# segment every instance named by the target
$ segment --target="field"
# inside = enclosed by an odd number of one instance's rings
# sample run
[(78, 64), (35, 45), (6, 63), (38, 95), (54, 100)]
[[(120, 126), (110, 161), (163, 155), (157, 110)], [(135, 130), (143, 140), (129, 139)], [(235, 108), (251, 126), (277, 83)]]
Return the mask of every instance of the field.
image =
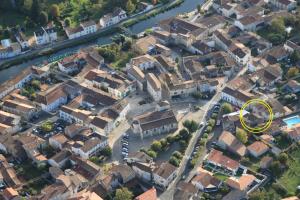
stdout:
[(283, 185), (287, 189), (288, 193), (294, 194), (296, 192), (297, 188), (300, 184), (300, 148), (298, 148), (298, 149), (291, 152), (290, 155), (292, 157), (288, 162), (288, 170), (279, 178), (278, 182)]

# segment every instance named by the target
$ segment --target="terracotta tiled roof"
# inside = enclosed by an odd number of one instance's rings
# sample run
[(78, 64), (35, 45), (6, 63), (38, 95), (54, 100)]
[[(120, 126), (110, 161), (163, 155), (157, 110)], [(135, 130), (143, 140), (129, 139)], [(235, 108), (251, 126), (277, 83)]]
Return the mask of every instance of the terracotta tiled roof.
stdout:
[(263, 142), (257, 141), (253, 143), (247, 147), (248, 149), (249, 150), (250, 150), (257, 153), (258, 154), (259, 154), (267, 150), (268, 149), (270, 148), (265, 144)]
[(213, 149), (208, 156), (207, 160), (211, 161), (212, 162), (217, 163), (227, 168), (234, 170), (235, 170), (239, 167), (240, 163), (226, 156), (224, 156), (222, 152), (217, 150)]
[(248, 174), (243, 174), (240, 178), (236, 179), (238, 178), (231, 177), (227, 179), (226, 183), (231, 187), (236, 189), (240, 190), (244, 191), (243, 190), (247, 189), (247, 188), (256, 178), (255, 176)]
[(135, 198), (135, 200), (157, 200), (157, 198), (156, 189), (154, 188), (152, 188), (148, 190)]

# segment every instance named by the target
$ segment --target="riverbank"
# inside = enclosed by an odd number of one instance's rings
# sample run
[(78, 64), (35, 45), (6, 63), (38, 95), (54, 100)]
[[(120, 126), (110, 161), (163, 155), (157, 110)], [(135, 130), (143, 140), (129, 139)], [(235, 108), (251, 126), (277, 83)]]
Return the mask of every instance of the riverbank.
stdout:
[(22, 55), (19, 56), (14, 59), (8, 61), (4, 61), (4, 62), (0, 64), (0, 70), (2, 70), (21, 63), (29, 61), (34, 58), (37, 58), (43, 56), (49, 55), (61, 50), (64, 49), (79, 45), (84, 43), (89, 42), (103, 36), (109, 35), (113, 33), (121, 31), (120, 30), (120, 28), (116, 27), (112, 27), (111, 29), (107, 30), (97, 33), (70, 40), (63, 41), (62, 43), (56, 44), (55, 44), (51, 47), (47, 47), (43, 49), (39, 49), (31, 51), (26, 54)]
[[(45, 61), (50, 62), (65, 55), (71, 54), (83, 48), (90, 46), (96, 46), (105, 45), (111, 43), (111, 38), (119, 33), (120, 29), (109, 33), (98, 36), (87, 41), (88, 40), (82, 41), (84, 42), (76, 41), (77, 43), (76, 45), (64, 46), (51, 52), (51, 54), (44, 54), (42, 50), (33, 50), (36, 54), (40, 54), (40, 57), (35, 56), (31, 56), (30, 59), (22, 56), (18, 62), (13, 62), (10, 60), (6, 60), (2, 62), (12, 62), (12, 63), (4, 65), (6, 66), (0, 69), (0, 84), (14, 77), (18, 74), (23, 70), (33, 65), (41, 65), (45, 63)], [(148, 29), (156, 26), (159, 21), (164, 20), (182, 13), (188, 13), (196, 9), (196, 5), (199, 4), (202, 5), (204, 2), (204, 0), (199, 0), (195, 5), (195, 0), (184, 0), (180, 5), (168, 10), (169, 11), (164, 11), (152, 17), (143, 20), (125, 29), (132, 34), (136, 35)], [(56, 47), (54, 43), (53, 45), (49, 45), (47, 51), (49, 52), (50, 48)], [(182, 0), (173, 0), (173, 4)], [(147, 13), (142, 13), (138, 16), (133, 17), (139, 17)], [(0, 63), (0, 68), (1, 66), (5, 63)], [(119, 23), (116, 27), (120, 27)], [(70, 42), (66, 39), (66, 43)], [(164, 5), (169, 7), (169, 4)], [(33, 52), (28, 52), (27, 55)], [(76, 40), (82, 40), (81, 39), (74, 39)], [(90, 35), (86, 37), (91, 37)], [(123, 21), (122, 23), (127, 22)], [(146, 12), (149, 13), (150, 11)]]
[[(174, 0), (167, 4), (155, 7), (147, 12), (143, 13), (130, 17), (122, 22), (118, 24), (113, 25), (104, 29), (100, 30), (95, 33), (90, 34), (82, 37), (70, 40), (66, 40), (52, 45), (53, 46), (46, 46), (40, 49), (32, 50), (29, 52), (10, 59), (6, 61), (0, 62), (0, 70), (2, 70), (21, 63), (26, 62), (32, 59), (52, 54), (60, 50), (72, 47), (92, 41), (97, 39), (100, 37), (106, 36), (112, 34), (120, 33), (123, 31), (118, 27), (121, 26), (130, 27), (137, 23), (145, 20), (149, 18), (157, 15), (162, 12), (169, 10), (178, 6), (185, 1), (183, 0)], [(129, 24), (125, 26), (126, 22)]]
[(137, 18), (129, 20), (126, 22), (122, 23), (123, 26), (127, 28), (128, 27), (132, 26), (142, 21), (146, 20), (159, 14), (167, 11), (177, 7), (181, 5), (184, 1), (185, 0), (176, 0), (166, 6), (161, 6), (163, 7), (158, 8), (146, 13), (146, 14)]

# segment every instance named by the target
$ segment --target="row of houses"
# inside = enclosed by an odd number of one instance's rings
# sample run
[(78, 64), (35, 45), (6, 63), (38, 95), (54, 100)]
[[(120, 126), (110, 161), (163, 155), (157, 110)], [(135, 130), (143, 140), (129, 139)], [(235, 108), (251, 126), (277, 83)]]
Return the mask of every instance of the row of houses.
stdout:
[[(116, 8), (113, 12), (105, 15), (99, 20), (99, 24), (91, 20), (87, 21), (81, 22), (78, 27), (65, 27), (64, 29), (68, 39), (73, 39), (93, 33), (97, 32), (100, 28), (105, 28), (118, 23), (123, 20), (127, 18), (127, 14), (124, 10), (120, 8)], [(30, 46), (29, 41), (25, 35), (20, 31), (16, 31), (15, 36), (17, 43), (13, 43), (8, 39), (1, 41), (0, 52), (0, 59), (5, 59), (9, 58), (14, 57), (21, 54), (23, 50), (28, 50)], [(48, 26), (42, 27), (38, 30), (34, 32), (34, 39), (35, 43), (39, 46), (44, 45), (51, 43), (57, 42), (58, 40), (57, 28), (53, 24), (49, 24)]]

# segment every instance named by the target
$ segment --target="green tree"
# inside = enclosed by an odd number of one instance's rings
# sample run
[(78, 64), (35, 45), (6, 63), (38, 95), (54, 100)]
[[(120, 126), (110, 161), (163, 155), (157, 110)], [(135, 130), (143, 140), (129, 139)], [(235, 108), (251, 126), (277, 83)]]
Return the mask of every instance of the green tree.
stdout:
[(177, 167), (180, 165), (180, 160), (174, 156), (171, 156), (170, 161), (169, 159), (169, 163)]
[(281, 18), (277, 18), (271, 22), (271, 31), (275, 33), (277, 33), (283, 35), (285, 34), (285, 27), (284, 20)]
[(127, 189), (129, 188), (123, 187), (121, 189), (117, 189), (116, 192), (114, 200), (132, 200), (133, 198), (133, 194), (132, 192)]
[(168, 135), (166, 139), (168, 143), (172, 144), (173, 143), (175, 139), (174, 136), (170, 135), (169, 136)]
[(39, 15), (42, 11), (42, 6), (40, 0), (33, 0), (31, 8), (31, 17), (34, 21), (35, 20), (39, 19)]
[(180, 152), (176, 151), (171, 155), (175, 157), (176, 157), (176, 158), (181, 160), (183, 156), (182, 155)]
[(213, 127), (215, 125), (216, 121), (213, 119), (209, 119), (208, 122), (209, 125)]
[(248, 136), (246, 131), (242, 129), (238, 128), (236, 130), (236, 136), (238, 140), (244, 144), (247, 143), (248, 139)]
[(162, 151), (162, 145), (160, 141), (155, 140), (155, 142), (154, 140), (152, 144), (151, 145), (151, 149), (156, 152), (158, 152)]
[(166, 138), (165, 140), (164, 138), (160, 140), (161, 145), (163, 150), (167, 148), (168, 147), (168, 143)]
[(278, 157), (279, 162), (282, 164), (286, 165), (288, 160), (288, 155), (285, 153), (281, 153)]
[(65, 26), (68, 27), (71, 25), (71, 19), (70, 18), (66, 18), (64, 21)]
[(233, 112), (233, 108), (231, 104), (227, 103), (223, 103), (221, 107), (221, 110), (223, 114), (227, 114)]
[(157, 157), (157, 153), (155, 151), (151, 150), (149, 150), (148, 152), (147, 150), (147, 155), (148, 155), (153, 158), (156, 158)]
[(279, 161), (273, 161), (271, 164), (270, 169), (273, 175), (276, 176), (280, 175), (281, 173), (281, 165)]
[(46, 25), (48, 22), (48, 14), (46, 12), (42, 11), (39, 16), (39, 21), (41, 25)]
[(36, 89), (40, 89), (40, 86), (41, 84), (39, 80), (34, 79), (34, 80), (31, 81), (31, 86), (35, 88)]
[(197, 11), (200, 13), (202, 9), (202, 6), (201, 5), (197, 5)]
[(57, 4), (52, 4), (50, 8), (50, 14), (52, 18), (56, 19), (60, 17), (60, 10)]
[(198, 128), (198, 126), (197, 122), (196, 122), (193, 120), (186, 120), (183, 122), (183, 126), (188, 129), (189, 132), (191, 133), (195, 132)]
[(128, 13), (130, 13), (134, 12), (135, 8), (135, 6), (132, 2), (131, 0), (127, 0), (126, 9)]
[(188, 131), (185, 129), (181, 129), (179, 132), (180, 139), (187, 140), (190, 136), (188, 135), (190, 135)]
[(207, 126), (206, 128), (206, 132), (209, 133), (212, 131), (212, 127), (211, 126)]
[(109, 157), (112, 155), (112, 151), (111, 147), (108, 146), (104, 148), (101, 152), (104, 156)]
[(295, 51), (291, 54), (290, 59), (290, 61), (294, 64), (295, 64), (300, 61), (300, 52), (299, 51)]
[(295, 67), (293, 67), (289, 69), (287, 73), (288, 78), (289, 77), (293, 77), (299, 74), (299, 69)]
[(41, 127), (44, 132), (49, 132), (53, 130), (53, 123), (51, 121), (47, 121), (43, 123), (42, 123)]
[(125, 51), (127, 51), (131, 49), (132, 45), (132, 41), (129, 39), (125, 40), (125, 41), (122, 46), (122, 50)]

